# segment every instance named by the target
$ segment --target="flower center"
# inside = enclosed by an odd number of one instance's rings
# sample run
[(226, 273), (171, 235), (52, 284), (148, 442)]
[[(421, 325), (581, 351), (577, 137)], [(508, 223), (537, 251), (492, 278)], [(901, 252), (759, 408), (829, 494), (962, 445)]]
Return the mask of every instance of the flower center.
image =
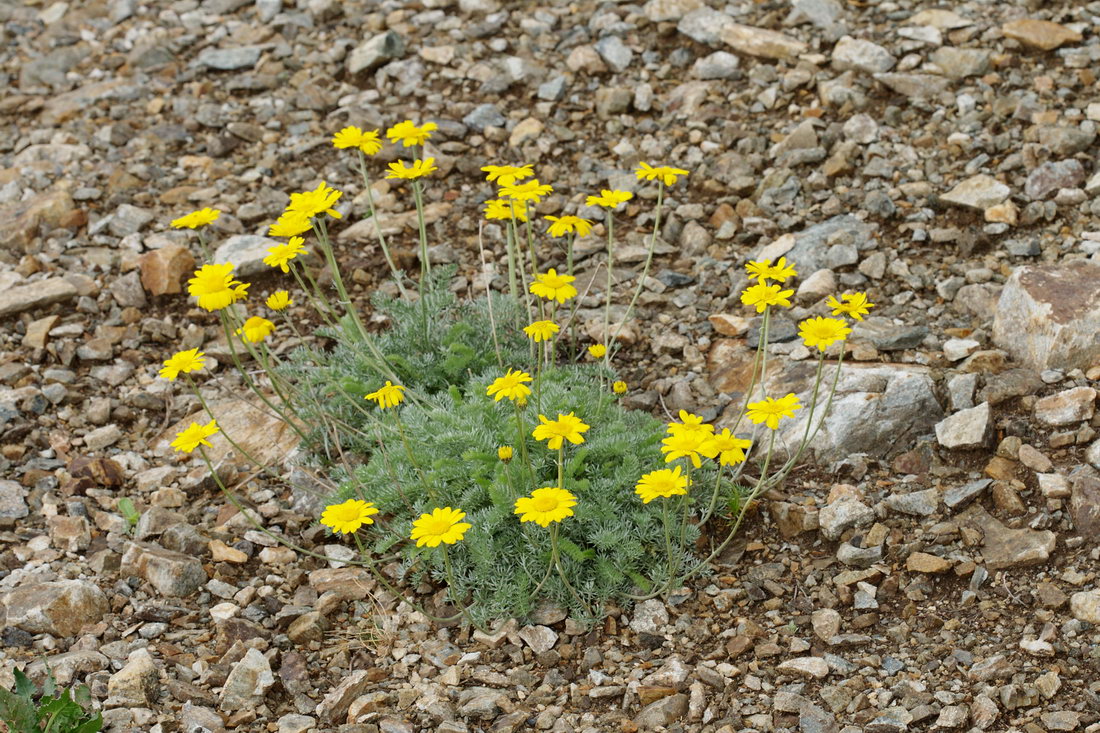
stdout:
[(559, 503), (556, 497), (550, 496), (542, 496), (534, 499), (532, 506), (537, 512), (550, 512), (557, 509)]
[(335, 518), (339, 521), (344, 522), (350, 522), (358, 520), (360, 517), (360, 509), (358, 506), (349, 504), (345, 506), (337, 507), (336, 516)]
[(428, 523), (427, 521), (425, 528), (428, 534), (433, 535), (442, 535), (449, 531), (452, 525), (451, 520), (444, 518), (432, 518)]

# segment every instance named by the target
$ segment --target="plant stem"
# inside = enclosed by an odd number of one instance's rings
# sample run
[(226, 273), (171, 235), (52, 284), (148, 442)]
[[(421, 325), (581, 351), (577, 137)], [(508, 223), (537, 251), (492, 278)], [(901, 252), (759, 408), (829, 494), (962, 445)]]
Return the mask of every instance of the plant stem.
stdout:
[(390, 268), (402, 298), (407, 294), (399, 271), (396, 266), (382, 231), (373, 199), (373, 194), (365, 162), (365, 156), (362, 150), (357, 148), (359, 167), (363, 179), (370, 215), (374, 223), (377, 236), (385, 259)]
[(602, 337), (606, 347), (604, 358), (605, 369), (609, 369), (609, 365), (612, 354), (613, 341), (610, 334), (610, 313), (613, 284), (613, 268), (614, 252), (613, 229), (614, 217), (612, 209), (607, 209), (608, 246), (607, 265), (607, 272), (604, 325)]
[(417, 214), (420, 243), (421, 271), (421, 288), (430, 289), (431, 264), (428, 254), (428, 248), (422, 191), (420, 180), (413, 180), (412, 186)]
[(655, 211), (655, 219), (654, 228), (651, 235), (644, 267), (622, 320), (614, 336), (607, 345), (609, 358), (612, 344), (617, 343), (618, 337), (632, 313), (634, 307), (641, 293), (653, 260), (655, 249), (655, 245), (660, 226), (660, 217), (662, 209), (664, 185), (663, 180), (659, 184), (657, 201)]

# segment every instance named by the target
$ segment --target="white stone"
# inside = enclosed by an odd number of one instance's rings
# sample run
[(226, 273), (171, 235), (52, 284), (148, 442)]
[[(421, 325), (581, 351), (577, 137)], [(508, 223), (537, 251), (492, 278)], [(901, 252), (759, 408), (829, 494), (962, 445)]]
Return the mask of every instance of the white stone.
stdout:
[(1011, 190), (1008, 186), (985, 174), (979, 174), (960, 182), (950, 191), (941, 196), (941, 200), (947, 203), (982, 211), (1001, 203), (1011, 195)]
[(868, 74), (888, 72), (896, 63), (895, 57), (883, 47), (869, 41), (844, 36), (837, 43), (832, 52), (832, 65), (838, 70), (842, 71), (850, 69), (861, 71)]
[(946, 340), (943, 346), (943, 350), (945, 358), (953, 362), (962, 360), (969, 356), (980, 348), (980, 343), (971, 339), (953, 339)]
[(949, 448), (975, 448), (987, 445), (992, 435), (991, 408), (986, 401), (975, 407), (959, 411), (936, 424), (935, 429), (937, 440), (942, 447)]

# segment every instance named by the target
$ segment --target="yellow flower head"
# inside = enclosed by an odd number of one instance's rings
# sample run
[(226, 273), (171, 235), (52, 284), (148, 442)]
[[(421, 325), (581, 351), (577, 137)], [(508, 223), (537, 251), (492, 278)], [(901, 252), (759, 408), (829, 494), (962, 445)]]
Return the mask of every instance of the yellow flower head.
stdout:
[(771, 285), (759, 283), (746, 288), (741, 295), (741, 302), (746, 305), (755, 306), (757, 312), (762, 313), (769, 306), (779, 306), (790, 307), (791, 302), (787, 299), (795, 293), (793, 289), (783, 290), (780, 285)]
[(668, 436), (662, 440), (661, 450), (665, 454), (665, 463), (671, 462), (679, 458), (688, 458), (696, 469), (701, 466), (700, 449), (704, 442), (710, 437), (708, 433), (701, 431), (681, 431)]
[(237, 282), (233, 287), (234, 303), (248, 299), (248, 289), (251, 284), (249, 283), (241, 283)]
[(506, 375), (496, 379), (487, 387), (487, 396), (494, 396), (495, 401), (499, 402), (502, 398), (506, 398), (514, 402), (518, 399), (524, 399), (531, 394), (531, 390), (524, 382), (531, 382), (532, 378), (527, 372), (509, 370)]
[(537, 179), (533, 179), (524, 183), (514, 183), (510, 185), (503, 185), (500, 190), (500, 195), (520, 202), (532, 201), (537, 204), (540, 203), (542, 197), (548, 195), (553, 191), (553, 186), (541, 184)]
[(498, 459), (504, 462), (508, 462), (513, 458), (514, 452), (513, 448), (510, 446), (500, 446), (497, 451)]
[(659, 179), (666, 186), (670, 186), (676, 183), (679, 176), (685, 176), (689, 174), (689, 171), (668, 166), (661, 166), (653, 167), (646, 163), (641, 162), (635, 172), (638, 180), (644, 180), (651, 181)]
[(606, 346), (602, 344), (599, 343), (588, 346), (587, 351), (594, 358), (599, 359), (604, 357), (607, 352)]
[(207, 208), (203, 208), (171, 221), (171, 226), (178, 229), (182, 228), (195, 229), (203, 227), (217, 220), (220, 216), (221, 211), (216, 209)]
[(821, 317), (813, 317), (800, 322), (798, 332), (807, 347), (811, 348), (816, 346), (820, 351), (824, 352), (828, 346), (837, 341), (844, 341), (851, 331), (844, 319)]
[(746, 264), (746, 270), (750, 278), (757, 278), (759, 284), (766, 284), (770, 279), (783, 284), (788, 278), (797, 276), (797, 272), (792, 265), (788, 264), (785, 257), (780, 257), (773, 266), (771, 260), (751, 261)]
[(422, 514), (419, 519), (414, 521), (410, 538), (416, 541), (416, 547), (427, 546), (431, 548), (437, 547), (441, 543), (452, 545), (463, 539), (463, 535), (473, 525), (460, 521), (466, 517), (465, 512), (449, 507), (435, 509), (429, 514)]
[(705, 423), (702, 417), (681, 409), (678, 414), (680, 421), (679, 423), (669, 423), (667, 426), (667, 431), (669, 435), (676, 435), (684, 433), (698, 433), (708, 436), (713, 433), (714, 429), (713, 425)]
[(258, 316), (253, 316), (246, 320), (242, 327), (236, 330), (236, 335), (241, 335), (247, 341), (251, 343), (258, 343), (262, 342), (275, 331), (275, 324), (271, 321)]
[(625, 381), (615, 381), (612, 386), (613, 392), (618, 395), (622, 395), (628, 390), (628, 386)]
[(274, 311), (282, 311), (294, 304), (287, 290), (280, 290), (272, 293), (265, 301), (268, 308)]
[(564, 518), (575, 515), (572, 509), (577, 503), (577, 499), (571, 492), (557, 487), (545, 487), (534, 490), (529, 497), (522, 497), (516, 500), (514, 513), (520, 515), (520, 522), (534, 522), (542, 527), (546, 527), (552, 522), (561, 522)]
[(387, 129), (386, 136), (392, 143), (401, 142), (405, 148), (423, 144), (438, 127), (436, 123), (430, 122), (418, 127), (410, 120), (406, 120)]
[(545, 273), (537, 274), (534, 281), (530, 284), (529, 289), (532, 294), (548, 300), (556, 300), (560, 305), (577, 295), (578, 291), (571, 283), (575, 281), (576, 277), (564, 274), (559, 274), (552, 268)]
[(552, 321), (546, 320), (540, 320), (532, 323), (523, 329), (524, 332), (533, 342), (538, 343), (551, 340), (554, 334), (560, 332), (560, 327)]
[(500, 186), (511, 186), (517, 181), (533, 176), (532, 164), (525, 164), (521, 166), (498, 166), (490, 165), (482, 167), (481, 170), (487, 173), (486, 180), (490, 182), (495, 182)]
[(405, 387), (400, 385), (393, 385), (391, 381), (387, 380), (384, 386), (373, 392), (366, 395), (365, 399), (376, 401), (380, 408), (384, 409), (398, 406), (404, 399), (404, 394)]
[(699, 452), (706, 457), (712, 459), (717, 458), (719, 465), (726, 466), (740, 464), (746, 460), (745, 450), (751, 447), (752, 440), (740, 439), (733, 435), (728, 428), (706, 439), (699, 448)]
[[(209, 311), (217, 311), (225, 308), (242, 298), (241, 282), (233, 280), (233, 263), (228, 263), (203, 265), (188, 281), (188, 294), (197, 298), (199, 307)], [(247, 295), (246, 286), (243, 294)]]
[(300, 212), (292, 211), (285, 211), (278, 219), (275, 224), (271, 225), (268, 232), (269, 236), (280, 237), (293, 237), (309, 231), (313, 227), (309, 217)]
[(829, 308), (832, 308), (832, 315), (839, 315), (843, 312), (858, 321), (862, 321), (864, 317), (875, 304), (869, 302), (866, 293), (860, 292), (850, 294), (845, 294), (841, 296), (843, 303), (837, 300), (834, 296), (830, 296), (826, 303)]
[(343, 503), (327, 506), (320, 519), (321, 524), (328, 527), (336, 534), (351, 534), (356, 532), (361, 526), (373, 524), (374, 520), (370, 517), (379, 512), (373, 503), (351, 498)]
[(387, 179), (398, 179), (415, 180), (438, 170), (438, 168), (434, 165), (435, 157), (429, 157), (422, 160), (414, 160), (411, 166), (407, 166), (401, 161), (390, 162), (388, 166), (390, 171), (386, 176)]
[(500, 199), (494, 199), (485, 201), (485, 208), (484, 212), (487, 220), (510, 220), (514, 217), (517, 221), (525, 223), (528, 219), (526, 203), (520, 201)]
[(633, 193), (627, 191), (602, 189), (599, 196), (593, 195), (589, 195), (586, 200), (586, 206), (600, 206), (612, 210), (629, 200), (633, 198)]
[(567, 415), (559, 413), (557, 419), (552, 421), (547, 419), (544, 415), (539, 414), (540, 425), (535, 428), (532, 434), (536, 440), (547, 440), (549, 450), (560, 450), (563, 444), (563, 440), (567, 440), (571, 443), (577, 445), (584, 442), (582, 434), (591, 428), (572, 412)]
[(288, 262), (294, 259), (305, 251), (303, 238), (299, 236), (295, 236), (290, 238), (286, 244), (275, 245), (267, 250), (268, 255), (263, 258), (263, 263), (273, 267), (277, 267), (281, 269), (284, 274), (289, 272)]
[(635, 493), (647, 504), (657, 498), (667, 498), (677, 495), (685, 495), (690, 484), (686, 475), (682, 475), (682, 467), (678, 465), (671, 469), (664, 469), (653, 471), (642, 476), (636, 485)]
[(325, 214), (337, 219), (341, 218), (341, 213), (332, 208), (342, 195), (340, 191), (327, 186), (323, 180), (315, 190), (290, 194), (290, 202), (286, 208), (286, 212), (298, 214), (305, 217), (310, 218)]
[(177, 438), (170, 443), (175, 450), (186, 453), (190, 453), (200, 446), (213, 447), (207, 439), (220, 431), (215, 420), (211, 420), (208, 424), (203, 425), (193, 422), (184, 430), (177, 434)]
[(366, 131), (354, 126), (349, 126), (342, 129), (333, 136), (332, 142), (335, 148), (340, 149), (357, 148), (367, 155), (373, 155), (380, 151), (381, 147), (378, 130)]
[(795, 394), (791, 393), (784, 397), (776, 399), (768, 397), (761, 401), (747, 404), (747, 417), (755, 424), (764, 424), (772, 430), (776, 430), (782, 418), (793, 418), (795, 410), (802, 409), (798, 398)]
[(561, 237), (567, 234), (575, 232), (578, 237), (587, 237), (591, 232), (593, 225), (592, 221), (576, 216), (568, 215), (560, 217), (549, 216), (543, 217), (552, 223), (547, 231), (554, 237)]
[(159, 377), (174, 381), (180, 373), (190, 373), (201, 369), (206, 365), (203, 358), (205, 354), (197, 349), (179, 351), (163, 363), (163, 367), (159, 372)]

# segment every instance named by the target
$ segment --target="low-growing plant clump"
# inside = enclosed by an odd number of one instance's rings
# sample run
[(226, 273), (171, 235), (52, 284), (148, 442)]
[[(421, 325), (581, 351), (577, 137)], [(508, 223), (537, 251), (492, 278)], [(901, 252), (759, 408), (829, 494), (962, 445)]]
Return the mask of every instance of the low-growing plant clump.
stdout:
[[(423, 149), (435, 126), (403, 122), (386, 131), (389, 140), (411, 151), (410, 159), (389, 163), (387, 177), (405, 186), (418, 213), (419, 278), (398, 269), (374, 208), (367, 159), (382, 148), (379, 132), (347, 127), (333, 136), (334, 147), (354, 152), (379, 246), (396, 284), (397, 297), (374, 296), (373, 305), (391, 324), (382, 334), (371, 334), (347, 291), (328, 229), (343, 193), (325, 184), (296, 194), (268, 233), (287, 241), (270, 249), (265, 263), (290, 277), (288, 288), (269, 293), (264, 302), (274, 320), (246, 311), (250, 285), (235, 279), (233, 264), (204, 264), (189, 282), (189, 293), (222, 323), (234, 365), (258, 401), (293, 428), (308, 449), (306, 460), (336, 488), (318, 521), (355, 545), (359, 560), (384, 587), (435, 619), (410, 590), (424, 581), (446, 585), (447, 606), (476, 625), (511, 616), (525, 617), (544, 600), (567, 608), (578, 619), (596, 620), (609, 602), (624, 603), (666, 594), (706, 569), (737, 533), (754, 501), (792, 470), (822, 424), (834, 395), (851, 318), (858, 320), (873, 306), (862, 292), (829, 299), (831, 314), (804, 319), (798, 333), (818, 354), (816, 378), (808, 404), (794, 394), (770, 396), (764, 383), (771, 313), (790, 304), (795, 267), (784, 259), (747, 263), (751, 283), (740, 299), (762, 316), (751, 382), (736, 420), (722, 430), (685, 411), (666, 427), (645, 412), (623, 408), (621, 397), (630, 390), (613, 369), (623, 335), (652, 264), (667, 190), (689, 174), (685, 169), (640, 164), (636, 178), (657, 188), (647, 256), (621, 316), (613, 319), (616, 212), (634, 193), (607, 189), (585, 201), (602, 214), (606, 245), (603, 317), (597, 343), (579, 336), (574, 243), (596, 231), (596, 222), (574, 215), (546, 216), (546, 232), (536, 232), (534, 206), (554, 189), (537, 181), (530, 165), (483, 167), (500, 196), (485, 203), (485, 218), (503, 223), (508, 290), (459, 301), (449, 287), (455, 269), (432, 266), (424, 214), (424, 181), (438, 169)], [(173, 381), (182, 375), (210, 417), (180, 432), (171, 445), (183, 454), (197, 451), (232, 501), (241, 502), (222, 481), (206, 450), (220, 428), (191, 375), (204, 369), (205, 354), (191, 349), (166, 360), (160, 376)], [(286, 310), (302, 298), (318, 313), (321, 341), (308, 341)], [(203, 228), (220, 214), (208, 208), (174, 220), (173, 226), (195, 229), (205, 251)], [(807, 420), (795, 445), (776, 444), (782, 422), (802, 411)], [(321, 285), (305, 263), (307, 235), (327, 268), (332, 285)], [(295, 334), (305, 344), (281, 356), (269, 343), (280, 334)], [(833, 345), (838, 356), (831, 380), (824, 380), (826, 350)], [(324, 560), (285, 536), (272, 533), (280, 541)], [(253, 458), (225, 434), (242, 459)]]

